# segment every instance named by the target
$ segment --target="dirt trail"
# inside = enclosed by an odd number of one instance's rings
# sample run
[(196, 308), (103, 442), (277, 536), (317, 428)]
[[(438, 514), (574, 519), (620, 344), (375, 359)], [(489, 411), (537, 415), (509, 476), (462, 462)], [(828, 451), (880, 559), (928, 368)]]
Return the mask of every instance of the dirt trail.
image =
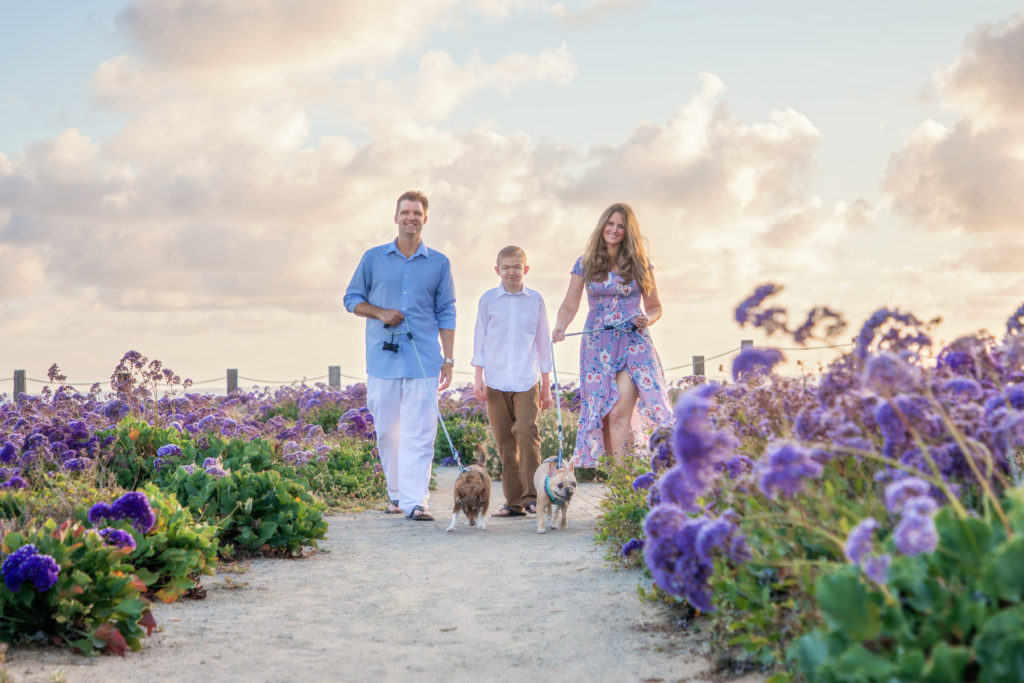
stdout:
[[(638, 572), (610, 570), (593, 540), (603, 486), (583, 483), (570, 507), (569, 530), (535, 534), (535, 517), (488, 520), (485, 532), (461, 524), (455, 533), (444, 533), (449, 519), (455, 468), (437, 468), (438, 489), (430, 496), (435, 522), (416, 522), (375, 511), (331, 517), (325, 551), (300, 560), (255, 559), (245, 575), (225, 574), (204, 578), (208, 599), (156, 606), (155, 615), (160, 627), (138, 653), (89, 659), (63, 651), (17, 648), (8, 653), (6, 671), (15, 681), (52, 681), (55, 673), (68, 681), (406, 681), (712, 681), (711, 665), (700, 653), (702, 639), (666, 628), (660, 610), (636, 599)], [(499, 483), (495, 483), (492, 510), (503, 501)], [(762, 679), (752, 675), (739, 680), (749, 683)]]

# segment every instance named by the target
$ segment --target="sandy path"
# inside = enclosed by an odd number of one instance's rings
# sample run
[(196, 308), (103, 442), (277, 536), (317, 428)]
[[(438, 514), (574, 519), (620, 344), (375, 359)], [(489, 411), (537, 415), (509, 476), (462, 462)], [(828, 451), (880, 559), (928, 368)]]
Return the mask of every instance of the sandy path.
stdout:
[[(596, 484), (582, 484), (570, 509), (570, 529), (537, 536), (534, 518), (489, 519), (485, 532), (462, 526), (453, 534), (444, 533), (450, 515), (455, 468), (437, 468), (438, 490), (431, 495), (432, 523), (410, 521), (396, 515), (369, 512), (331, 517), (325, 551), (300, 560), (253, 560), (249, 573), (204, 578), (208, 599), (156, 606), (155, 615), (161, 629), (148, 639), (140, 652), (89, 659), (63, 651), (17, 648), (8, 653), (6, 672), (17, 681), (51, 680), (55, 671), (69, 682), (137, 680), (338, 681), (703, 681), (711, 679), (711, 665), (697, 653), (701, 639), (666, 628), (659, 610), (636, 599), (638, 572), (610, 570), (592, 539), (603, 487)], [(495, 483), (492, 510), (502, 503), (500, 483)]]

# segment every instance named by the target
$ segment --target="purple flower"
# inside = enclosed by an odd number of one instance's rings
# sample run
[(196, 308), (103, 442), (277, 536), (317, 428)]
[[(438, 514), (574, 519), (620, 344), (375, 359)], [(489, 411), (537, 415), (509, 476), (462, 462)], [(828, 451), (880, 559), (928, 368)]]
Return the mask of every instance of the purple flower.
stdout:
[(925, 515), (905, 515), (894, 530), (893, 537), (893, 543), (897, 550), (905, 555), (911, 556), (933, 552), (938, 545), (938, 534), (932, 517)]
[(0, 464), (8, 465), (12, 463), (17, 456), (17, 449), (11, 441), (6, 441), (0, 449)]
[(1006, 328), (1008, 336), (1021, 335), (1024, 331), (1024, 303), (1007, 319)]
[(943, 385), (943, 389), (952, 394), (966, 400), (976, 400), (980, 398), (982, 394), (981, 386), (973, 379), (965, 377), (957, 377), (947, 381)]
[(628, 558), (635, 552), (642, 550), (644, 545), (643, 540), (634, 537), (629, 540), (622, 546), (621, 553), (624, 558)]
[(227, 476), (228, 472), (220, 467), (213, 465), (215, 466), (206, 467), (205, 472), (210, 475), (220, 478)]
[(753, 322), (756, 318), (759, 310), (757, 310), (766, 298), (780, 291), (782, 287), (778, 285), (769, 283), (758, 286), (755, 290), (754, 293), (738, 305), (734, 313), (736, 322), (743, 326), (748, 322)]
[(717, 463), (729, 456), (736, 442), (730, 433), (710, 429), (707, 418), (707, 412), (715, 395), (722, 387), (716, 383), (708, 383), (697, 386), (679, 396), (675, 409), (675, 425), (672, 435), (672, 444), (676, 465), (668, 471), (680, 470), (679, 481), (671, 487), (681, 485), (689, 491), (684, 495), (678, 496), (679, 504), (689, 509), (682, 501), (689, 500), (692, 494), (698, 495), (705, 487)]
[(19, 475), (15, 474), (0, 485), (0, 488), (27, 488), (28, 484), (26, 480)]
[(182, 465), (182, 469), (184, 469), (189, 475), (193, 474), (195, 469), (195, 465), (193, 464), (188, 464), (186, 465)]
[(636, 477), (632, 484), (632, 488), (637, 491), (649, 489), (654, 482), (655, 476), (653, 472), (647, 472)]
[(181, 448), (175, 444), (167, 444), (157, 449), (156, 455), (162, 458), (181, 456)]
[(864, 559), (862, 569), (869, 580), (880, 586), (885, 585), (892, 557), (888, 554), (882, 554), (880, 555), (873, 555)]
[(852, 564), (860, 565), (865, 556), (870, 553), (873, 547), (872, 535), (879, 525), (874, 518), (868, 517), (859, 522), (850, 532), (844, 547), (844, 553), (848, 561)]
[(893, 514), (899, 514), (903, 509), (904, 505), (909, 499), (928, 495), (931, 485), (918, 477), (908, 476), (893, 482), (886, 486), (884, 497), (887, 510)]
[(770, 372), (775, 365), (784, 359), (783, 354), (776, 349), (747, 347), (733, 361), (732, 371), (733, 379), (738, 381), (741, 376), (757, 374), (759, 372)]
[(903, 507), (903, 512), (904, 516), (924, 516), (931, 517), (937, 512), (938, 506), (934, 499), (928, 495), (914, 497), (907, 499)]
[(203, 463), (203, 468), (206, 468), (218, 466), (219, 464), (216, 458), (211, 457), (207, 457)]
[(114, 519), (110, 504), (103, 502), (97, 502), (89, 509), (88, 516), (89, 523), (94, 526), (98, 526), (103, 523), (103, 519)]
[(864, 372), (864, 384), (877, 392), (902, 393), (916, 390), (922, 385), (922, 374), (920, 368), (907, 362), (904, 358), (893, 352), (885, 351), (868, 358)]
[(673, 504), (684, 510), (694, 512), (701, 510), (698, 499), (704, 488), (703, 482), (693, 477), (685, 470), (678, 465), (669, 470), (658, 480), (657, 485), (652, 491), (660, 501)]
[(141, 492), (129, 492), (117, 499), (111, 506), (111, 511), (113, 518), (126, 520), (140, 533), (146, 533), (151, 530), (156, 521), (156, 517), (145, 494)]
[[(920, 321), (910, 314), (883, 308), (875, 312), (863, 325), (856, 341), (855, 353), (862, 359), (866, 359), (870, 352), (870, 348), (877, 338), (879, 347), (885, 346), (893, 351), (900, 351), (905, 350), (914, 352), (921, 347), (931, 345), (931, 339), (922, 333), (912, 329), (921, 325)], [(894, 322), (891, 328), (883, 329), (885, 324), (890, 321)], [(901, 335), (901, 329), (909, 328), (909, 332)]]
[(803, 344), (813, 336), (814, 329), (820, 321), (830, 319), (834, 321), (825, 328), (825, 337), (829, 338), (837, 336), (846, 327), (846, 323), (840, 314), (823, 307), (815, 307), (809, 312), (805, 323), (795, 330), (792, 335), (795, 342)]
[(815, 461), (808, 450), (798, 445), (790, 443), (783, 443), (770, 445), (766, 452), (766, 457), (759, 468), (760, 472), (758, 486), (761, 492), (770, 498), (778, 492), (787, 497), (794, 497), (803, 487), (804, 478), (818, 478), (822, 472), (822, 465)]
[(3, 574), (6, 586), (13, 592), (17, 592), (26, 581), (31, 582), (38, 591), (46, 591), (56, 583), (59, 573), (59, 567), (56, 562), (51, 556), (39, 554), (35, 545), (27, 544), (19, 548), (9, 555), (0, 568)]
[(134, 537), (126, 531), (121, 529), (108, 527), (99, 531), (100, 536), (103, 538), (106, 545), (126, 549), (130, 551), (136, 549), (136, 543)]

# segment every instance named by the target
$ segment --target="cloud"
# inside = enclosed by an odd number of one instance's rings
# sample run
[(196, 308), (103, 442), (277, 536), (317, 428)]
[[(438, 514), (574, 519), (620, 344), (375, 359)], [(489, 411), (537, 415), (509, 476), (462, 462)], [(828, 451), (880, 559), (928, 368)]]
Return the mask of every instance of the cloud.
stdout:
[(589, 0), (581, 9), (573, 11), (566, 9), (564, 5), (560, 3), (550, 5), (549, 9), (559, 20), (564, 25), (571, 28), (583, 28), (594, 24), (613, 14), (623, 12), (646, 4), (646, 0)]
[(347, 111), (357, 120), (377, 126), (383, 122), (397, 120), (438, 121), (447, 119), (469, 93), (485, 88), (492, 88), (503, 94), (509, 94), (515, 86), (532, 81), (547, 82), (563, 86), (571, 81), (579, 67), (564, 44), (558, 48), (543, 51), (536, 56), (518, 53), (507, 55), (490, 65), (474, 54), (465, 65), (457, 64), (446, 51), (429, 51), (420, 58), (418, 70), (395, 81), (386, 80), (373, 73), (352, 78), (341, 87), (335, 98), (340, 109)]
[(1021, 122), (1024, 117), (1024, 81), (1019, 77), (1024, 70), (1024, 12), (1003, 22), (982, 24), (966, 37), (960, 56), (950, 66), (937, 72), (934, 81), (947, 102), (964, 110), (975, 124), (983, 125), (1009, 121)]
[(457, 0), (419, 0), (415, 3), (393, 0), (362, 2), (351, 0), (265, 0), (257, 3), (234, 0), (207, 0), (203, 2), (181, 2), (177, 0), (141, 0), (121, 11), (118, 20), (120, 28), (132, 39), (147, 61), (161, 68), (207, 71), (221, 69), (289, 69), (326, 64), (341, 66), (375, 64), (416, 47), (426, 36), (432, 26), (440, 23), (462, 3)]
[(1024, 198), (1019, 189), (1024, 181), (1024, 89), (1019, 74), (1024, 66), (1024, 13), (1000, 23), (980, 25), (965, 41), (962, 52), (952, 65), (935, 73), (934, 84), (945, 104), (959, 110), (961, 118), (949, 127), (930, 120), (922, 122), (890, 156), (882, 185), (886, 203), (896, 212), (911, 219), (917, 226), (929, 231), (963, 231), (974, 234), (1017, 230), (1024, 207)]

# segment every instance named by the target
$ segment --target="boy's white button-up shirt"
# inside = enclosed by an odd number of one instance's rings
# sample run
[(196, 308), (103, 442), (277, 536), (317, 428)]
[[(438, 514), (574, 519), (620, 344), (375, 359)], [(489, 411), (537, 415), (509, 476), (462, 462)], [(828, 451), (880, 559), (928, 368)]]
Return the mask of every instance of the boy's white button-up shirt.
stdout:
[(540, 373), (549, 373), (552, 365), (549, 328), (545, 304), (539, 293), (524, 286), (520, 292), (508, 292), (500, 285), (482, 294), (479, 301), (474, 336), (474, 349), (471, 365), (484, 368), (485, 383), (488, 387), (501, 391), (517, 392), (528, 390), (536, 384)]

